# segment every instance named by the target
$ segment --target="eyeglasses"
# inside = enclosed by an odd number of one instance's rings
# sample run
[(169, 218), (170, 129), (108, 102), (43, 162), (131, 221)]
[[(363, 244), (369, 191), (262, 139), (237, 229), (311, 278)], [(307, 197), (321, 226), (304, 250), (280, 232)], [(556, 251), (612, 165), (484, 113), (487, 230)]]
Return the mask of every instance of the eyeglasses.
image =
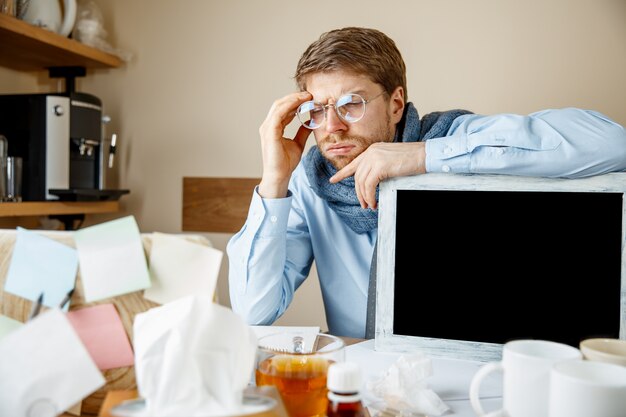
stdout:
[(367, 104), (379, 97), (383, 95), (385, 91), (382, 92), (369, 100), (365, 100), (361, 95), (354, 93), (349, 93), (342, 96), (334, 103), (330, 103), (325, 105), (314, 101), (308, 101), (301, 104), (296, 111), (296, 115), (303, 126), (309, 129), (316, 129), (320, 127), (326, 118), (327, 108), (334, 107), (337, 114), (342, 120), (349, 123), (353, 123), (357, 122), (363, 118), (365, 114)]

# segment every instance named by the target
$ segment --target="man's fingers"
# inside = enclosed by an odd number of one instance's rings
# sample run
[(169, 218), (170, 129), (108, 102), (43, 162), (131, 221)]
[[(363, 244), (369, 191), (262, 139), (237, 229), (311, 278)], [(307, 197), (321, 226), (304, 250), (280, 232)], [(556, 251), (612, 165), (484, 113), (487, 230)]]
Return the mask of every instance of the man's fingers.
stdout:
[(311, 94), (305, 91), (301, 92), (293, 93), (276, 100), (272, 105), (267, 116), (266, 120), (272, 120), (274, 125), (278, 127), (283, 128), (291, 122), (295, 116), (295, 112), (298, 106), (305, 101), (312, 98)]
[(372, 167), (361, 165), (361, 169), (355, 174), (355, 187), (359, 190), (358, 193), (360, 194), (364, 204), (363, 208), (376, 208), (376, 174)]
[(367, 204), (363, 197), (363, 196), (359, 187), (357, 183), (355, 183), (355, 191), (361, 207), (362, 208), (364, 209), (367, 208)]
[(373, 209), (377, 209), (376, 193), (376, 189), (379, 182), (377, 177), (371, 170), (363, 183), (364, 194), (364, 198), (368, 206)]
[(360, 155), (347, 165), (332, 176), (329, 180), (330, 183), (336, 183), (355, 174), (356, 171), (364, 154), (363, 153)]
[(355, 185), (355, 190), (360, 203), (362, 208), (365, 209), (369, 207), (369, 202), (368, 191), (365, 186), (365, 182), (367, 178), (371, 173), (370, 168), (367, 164), (360, 164), (354, 175)]

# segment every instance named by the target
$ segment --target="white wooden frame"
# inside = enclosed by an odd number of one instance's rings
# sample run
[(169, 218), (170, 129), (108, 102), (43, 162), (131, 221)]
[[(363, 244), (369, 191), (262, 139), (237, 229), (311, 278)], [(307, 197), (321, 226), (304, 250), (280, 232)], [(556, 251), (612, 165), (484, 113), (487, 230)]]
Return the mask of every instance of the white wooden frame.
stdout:
[[(495, 191), (550, 191), (573, 192), (614, 192), (626, 194), (626, 173), (614, 173), (581, 179), (556, 179), (498, 175), (429, 174), (394, 178), (382, 182), (380, 186), (377, 263), (375, 351), (410, 352), (419, 350), (432, 356), (450, 357), (482, 361), (492, 361), (501, 359), (502, 344), (471, 341), (464, 341), (399, 335), (393, 334), (395, 262), (395, 231), (397, 190), (472, 190)], [(621, 283), (620, 339), (626, 339), (626, 256), (625, 247), (626, 225), (626, 204), (622, 203)]]

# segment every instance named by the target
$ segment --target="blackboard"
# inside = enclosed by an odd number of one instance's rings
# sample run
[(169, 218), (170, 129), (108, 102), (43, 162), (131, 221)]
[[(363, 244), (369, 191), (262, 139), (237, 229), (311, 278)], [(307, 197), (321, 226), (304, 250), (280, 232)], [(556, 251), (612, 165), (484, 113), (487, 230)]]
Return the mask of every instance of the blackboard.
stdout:
[(376, 345), (376, 350), (410, 350), (413, 346), (435, 355), (491, 360), (500, 357), (502, 344), (514, 339), (536, 339), (551, 340), (577, 346), (582, 339), (593, 337), (624, 337), (624, 192), (626, 188), (626, 174), (612, 174), (576, 180), (477, 175), (428, 174), (385, 181), (381, 187), (379, 222)]

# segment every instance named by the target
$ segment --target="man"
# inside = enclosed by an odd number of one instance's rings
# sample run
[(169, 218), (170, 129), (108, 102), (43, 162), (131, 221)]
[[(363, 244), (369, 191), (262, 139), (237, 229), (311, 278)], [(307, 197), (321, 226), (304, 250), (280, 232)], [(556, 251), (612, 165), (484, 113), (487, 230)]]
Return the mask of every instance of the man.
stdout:
[[(377, 235), (377, 185), (385, 178), (434, 172), (467, 173), (487, 173), (555, 177), (582, 177), (626, 169), (626, 135), (623, 128), (599, 113), (577, 109), (548, 110), (527, 116), (511, 115), (483, 116), (460, 110), (429, 114), (420, 119), (416, 109), (407, 99), (405, 64), (393, 41), (377, 30), (361, 28), (345, 28), (325, 33), (306, 50), (299, 61), (295, 76), (300, 91), (276, 100), (260, 128), (263, 164), (262, 180), (255, 190), (246, 224), (228, 243), (232, 308), (252, 324), (271, 324), (287, 309), (296, 290), (308, 275), (315, 259), (330, 333), (364, 338), (370, 267)], [(293, 139), (284, 137), (284, 129), (297, 116), (302, 124)], [(317, 144), (304, 156), (303, 149), (312, 130)]]

